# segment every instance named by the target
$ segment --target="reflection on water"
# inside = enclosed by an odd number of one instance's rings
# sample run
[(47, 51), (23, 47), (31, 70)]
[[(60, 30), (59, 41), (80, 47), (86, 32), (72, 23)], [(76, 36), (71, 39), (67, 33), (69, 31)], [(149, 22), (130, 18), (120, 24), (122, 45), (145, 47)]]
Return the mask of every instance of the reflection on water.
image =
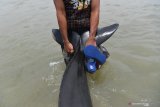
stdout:
[[(107, 62), (96, 74), (92, 75), (88, 74), (88, 80), (92, 98), (94, 107), (160, 107), (160, 88), (159, 83), (160, 79), (160, 75), (159, 71), (160, 67), (160, 36), (159, 38), (160, 30), (159, 31), (160, 23), (160, 0), (121, 0), (117, 1), (109, 0), (110, 1), (101, 0), (101, 15), (100, 26), (106, 26), (118, 22), (120, 25), (119, 29), (110, 40), (104, 44), (108, 49), (111, 55)], [(57, 107), (59, 88), (65, 65), (62, 61), (63, 59), (61, 53), (60, 46), (52, 40), (51, 33), (51, 28), (58, 28), (54, 8), (52, 1), (37, 0), (31, 1), (33, 0), (0, 0), (0, 24), (1, 22), (0, 31), (0, 81), (0, 107)]]

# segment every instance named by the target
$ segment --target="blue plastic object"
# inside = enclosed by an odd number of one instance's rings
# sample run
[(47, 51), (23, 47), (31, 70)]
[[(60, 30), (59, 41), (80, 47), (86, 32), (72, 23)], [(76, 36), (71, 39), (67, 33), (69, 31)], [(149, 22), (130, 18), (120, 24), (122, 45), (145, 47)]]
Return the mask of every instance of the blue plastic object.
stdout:
[(98, 48), (92, 45), (89, 45), (85, 47), (84, 50), (84, 54), (86, 58), (92, 58), (99, 62), (100, 64), (104, 64), (106, 61), (106, 56), (98, 50)]
[(88, 72), (91, 73), (95, 73), (97, 69), (96, 66), (96, 61), (94, 59), (90, 58), (88, 58), (86, 62), (86, 67)]

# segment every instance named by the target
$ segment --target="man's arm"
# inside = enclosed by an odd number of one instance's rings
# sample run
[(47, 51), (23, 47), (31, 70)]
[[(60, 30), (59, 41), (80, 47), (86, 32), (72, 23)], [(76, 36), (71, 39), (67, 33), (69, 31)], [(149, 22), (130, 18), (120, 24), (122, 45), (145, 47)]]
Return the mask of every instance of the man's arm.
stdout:
[(74, 52), (73, 51), (73, 47), (71, 43), (70, 43), (68, 39), (67, 24), (66, 16), (65, 9), (64, 5), (63, 0), (53, 0), (55, 5), (56, 9), (57, 18), (61, 34), (61, 35), (63, 39), (64, 45), (65, 50), (70, 53)]
[(67, 30), (67, 26), (66, 15), (64, 5), (62, 0), (53, 0), (55, 5), (56, 9), (57, 18), (60, 30), (63, 40), (68, 42)]
[(100, 6), (100, 0), (92, 0), (91, 3), (91, 12), (90, 25), (90, 35), (91, 37), (95, 37), (99, 22), (99, 18)]

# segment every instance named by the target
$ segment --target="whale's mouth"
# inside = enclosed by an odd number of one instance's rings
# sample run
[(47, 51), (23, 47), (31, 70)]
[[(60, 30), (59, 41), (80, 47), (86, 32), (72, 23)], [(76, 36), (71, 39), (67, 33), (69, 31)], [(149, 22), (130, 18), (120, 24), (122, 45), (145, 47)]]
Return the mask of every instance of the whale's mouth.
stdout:
[[(88, 32), (84, 32), (82, 36), (80, 37), (77, 33), (73, 32), (71, 37), (70, 40), (74, 47), (74, 49), (76, 49), (74, 54), (72, 58), (69, 63), (68, 63), (65, 71), (63, 77), (60, 89), (59, 100), (59, 107), (92, 107), (92, 104), (89, 90), (88, 85), (85, 69), (84, 64), (84, 56), (81, 51), (82, 51), (81, 49), (83, 46), (88, 37)], [(117, 29), (119, 25), (117, 24), (113, 24), (113, 25), (99, 29), (97, 30), (97, 34), (96, 39), (97, 45), (99, 45), (103, 43), (110, 38)], [(61, 32), (57, 29), (52, 29), (53, 37), (57, 43), (61, 45), (61, 48), (63, 48), (63, 42), (60, 33)]]

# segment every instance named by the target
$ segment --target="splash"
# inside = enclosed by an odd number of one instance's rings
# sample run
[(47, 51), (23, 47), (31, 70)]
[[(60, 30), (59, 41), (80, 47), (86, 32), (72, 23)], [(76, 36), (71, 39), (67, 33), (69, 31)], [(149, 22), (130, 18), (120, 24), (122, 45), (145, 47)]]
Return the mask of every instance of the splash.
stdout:
[(140, 103), (136, 102), (129, 102), (128, 105), (133, 106), (140, 106), (149, 107), (151, 105), (148, 103), (142, 103), (138, 102)]
[(53, 67), (58, 64), (64, 62), (62, 61), (58, 61), (54, 62), (50, 62), (49, 65), (51, 67)]

